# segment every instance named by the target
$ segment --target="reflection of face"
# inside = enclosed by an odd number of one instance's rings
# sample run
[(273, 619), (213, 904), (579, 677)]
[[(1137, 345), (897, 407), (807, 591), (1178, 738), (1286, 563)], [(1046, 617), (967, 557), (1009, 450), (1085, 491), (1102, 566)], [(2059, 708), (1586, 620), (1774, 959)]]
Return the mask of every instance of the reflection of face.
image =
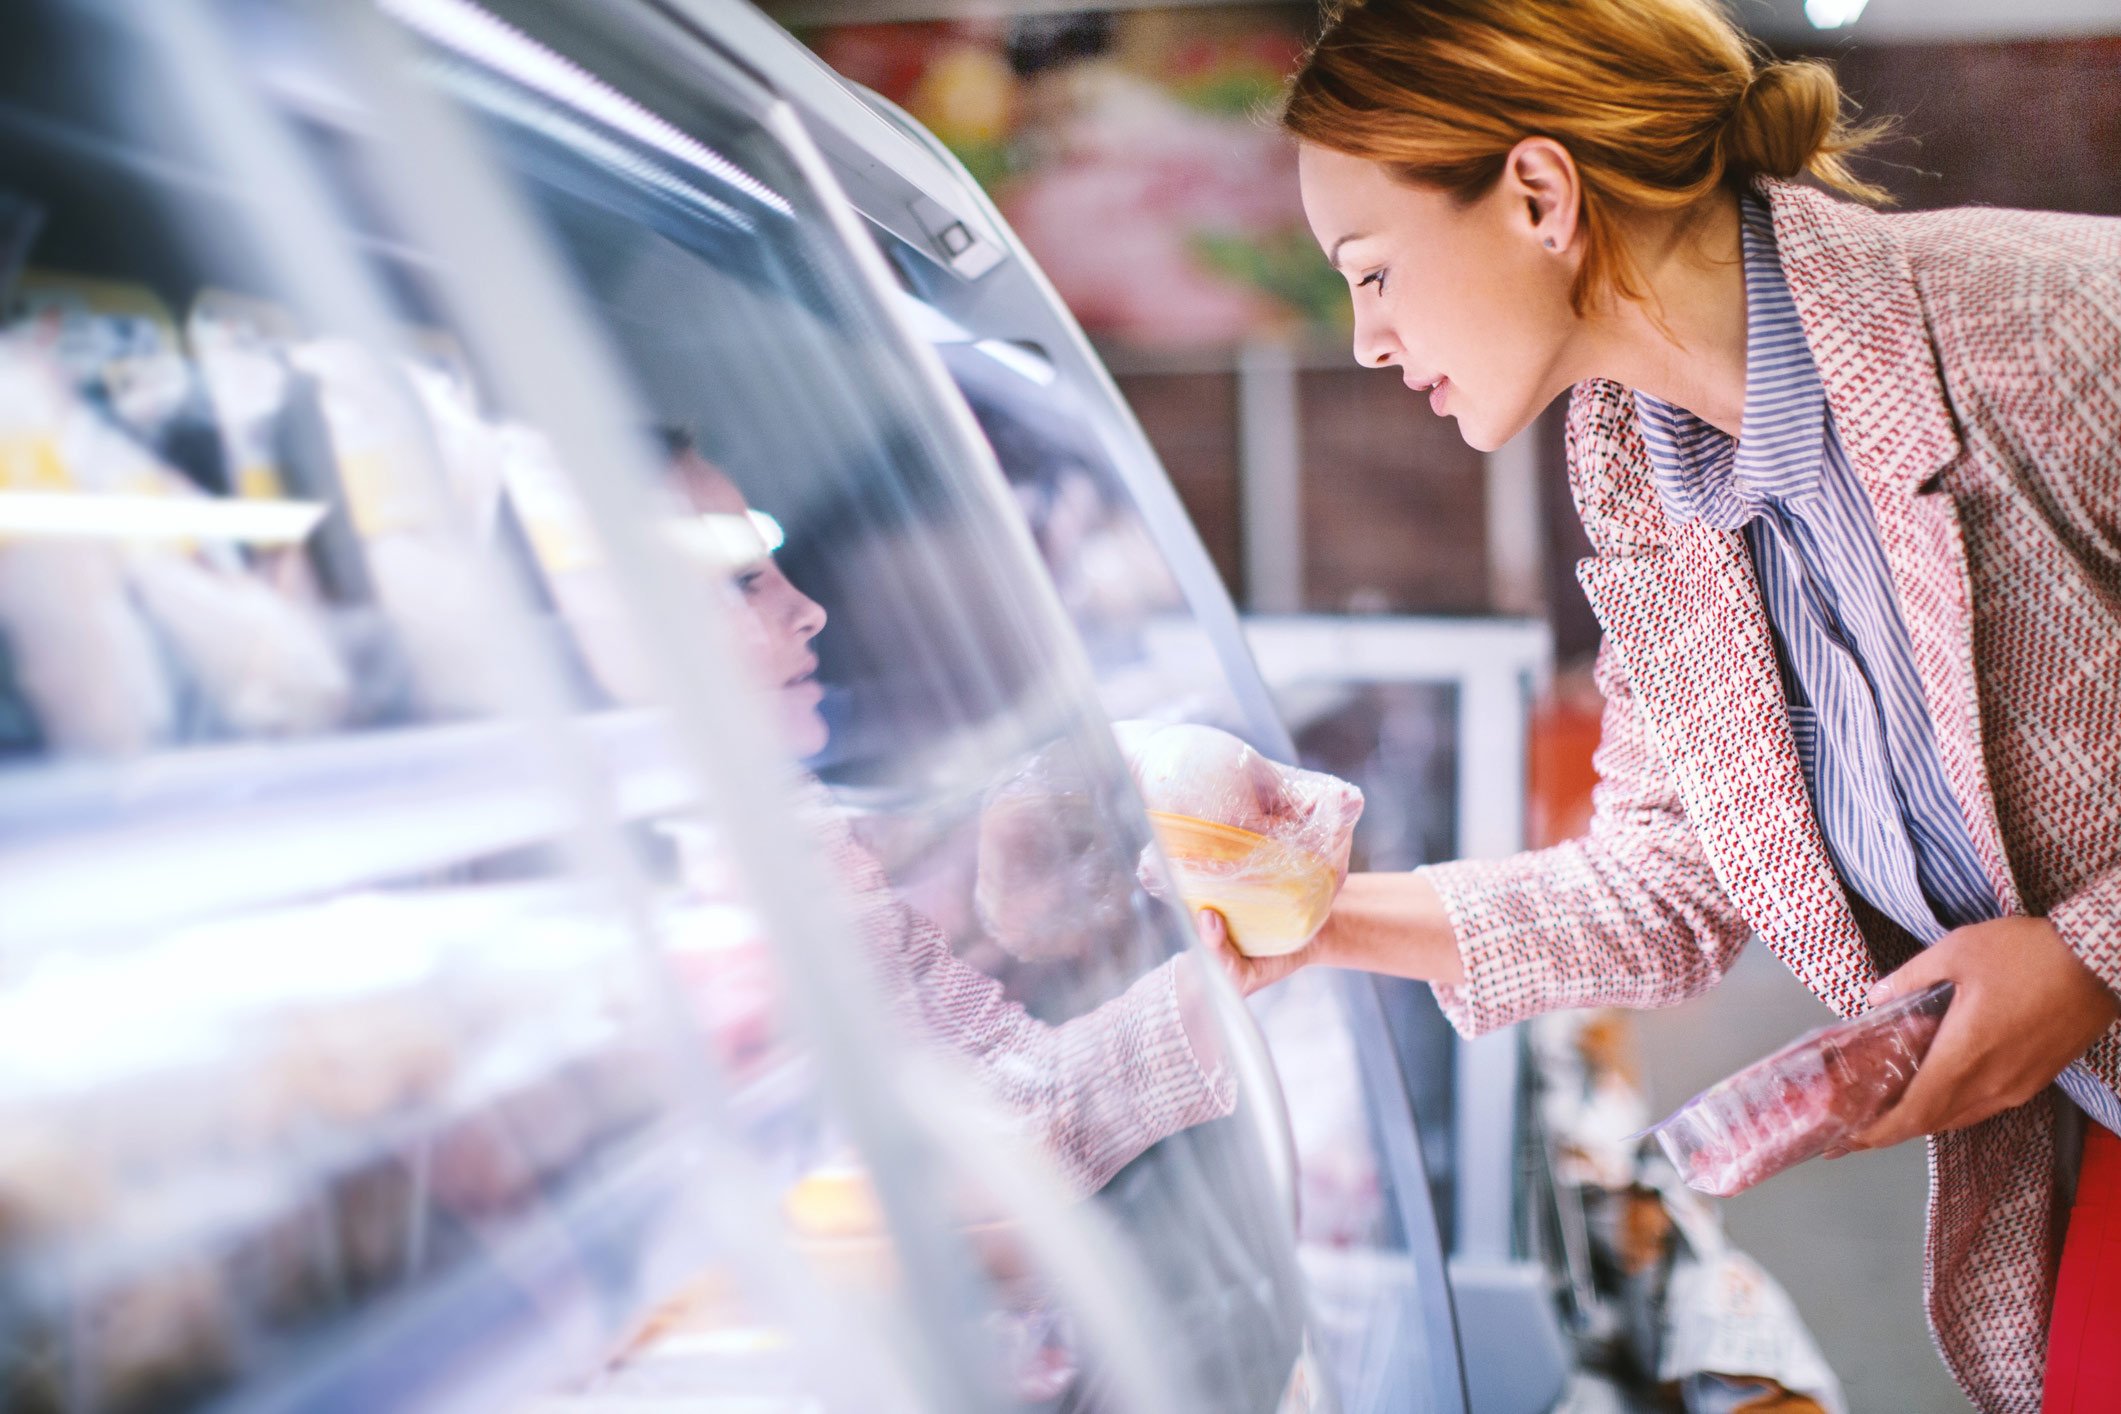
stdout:
[[(813, 756), (825, 747), (829, 731), (819, 709), (823, 691), (815, 676), (819, 664), (810, 644), (826, 624), (826, 612), (788, 581), (768, 552), (729, 571), (740, 607), (735, 619), (747, 656), (760, 682), (773, 692), (776, 715), (787, 747), (799, 757)], [(750, 510), (742, 494), (723, 472), (696, 454), (687, 453), (673, 466), (675, 479), (693, 510), (700, 515), (746, 518)]]
[(1435, 388), (1428, 398), (1434, 411), (1457, 418), (1463, 439), (1476, 449), (1493, 450), (1525, 427), (1568, 381), (1559, 369), (1575, 320), (1568, 301), (1569, 263), (1542, 256), (1520, 203), (1503, 180), (1487, 195), (1464, 205), (1445, 192), (1395, 180), (1380, 164), (1306, 144), (1298, 158), (1303, 202), (1314, 235), (1353, 287), (1356, 360), (1367, 367), (1397, 366), (1411, 389)]

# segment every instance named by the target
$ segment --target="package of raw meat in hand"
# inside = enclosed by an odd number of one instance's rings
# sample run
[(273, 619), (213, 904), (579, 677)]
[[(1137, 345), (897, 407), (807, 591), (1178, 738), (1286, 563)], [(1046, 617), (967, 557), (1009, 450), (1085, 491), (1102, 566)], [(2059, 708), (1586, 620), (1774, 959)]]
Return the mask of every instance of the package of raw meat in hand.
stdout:
[(1179, 889), (1188, 906), (1213, 908), (1224, 917), (1234, 947), (1258, 958), (1293, 952), (1309, 941), (1322, 925), (1347, 872), (1353, 830), (1364, 806), (1360, 789), (1329, 775), (1277, 764), (1228, 733), (1201, 726), (1120, 723), (1115, 731)]
[(1819, 1028), (1704, 1091), (1651, 1129), (1689, 1187), (1717, 1196), (1733, 1195), (1797, 1164), (1829, 1152), (1876, 1121), (1901, 1098), (1927, 1052), (1950, 1003), (1952, 984), (1943, 981), (1851, 1020)]

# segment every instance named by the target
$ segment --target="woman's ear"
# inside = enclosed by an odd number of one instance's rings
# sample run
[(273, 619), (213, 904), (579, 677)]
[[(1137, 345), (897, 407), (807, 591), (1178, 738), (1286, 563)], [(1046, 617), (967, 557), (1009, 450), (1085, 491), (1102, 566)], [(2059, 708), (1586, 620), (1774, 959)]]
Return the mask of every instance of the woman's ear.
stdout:
[(1573, 158), (1563, 145), (1550, 138), (1536, 136), (1523, 139), (1506, 155), (1502, 181), (1514, 213), (1512, 222), (1543, 249), (1565, 254), (1577, 240), (1580, 212), (1580, 177)]

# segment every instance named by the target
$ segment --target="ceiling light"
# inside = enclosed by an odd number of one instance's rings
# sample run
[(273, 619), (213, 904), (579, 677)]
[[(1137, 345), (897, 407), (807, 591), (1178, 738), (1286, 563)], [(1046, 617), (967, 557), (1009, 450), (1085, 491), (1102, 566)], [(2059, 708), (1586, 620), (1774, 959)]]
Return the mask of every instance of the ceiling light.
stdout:
[(1820, 29), (1832, 29), (1843, 28), (1854, 23), (1866, 7), (1867, 0), (1805, 0), (1805, 14), (1814, 27)]

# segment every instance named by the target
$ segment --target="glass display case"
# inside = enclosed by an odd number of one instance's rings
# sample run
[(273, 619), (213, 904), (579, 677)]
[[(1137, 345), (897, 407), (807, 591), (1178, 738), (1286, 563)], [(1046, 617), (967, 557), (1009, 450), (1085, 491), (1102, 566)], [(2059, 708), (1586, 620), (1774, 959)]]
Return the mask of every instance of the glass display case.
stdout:
[[(1123, 605), (1111, 634), (1039, 554), (1063, 523), (1013, 484), (837, 177), (849, 150), (776, 92), (774, 66), (795, 50), (744, 7), (390, 0), (378, 5), (18, 5), (0, 114), (0, 1269), (0, 1408), (15, 1410), (614, 1409), (727, 1398), (753, 1409), (1309, 1410), (1337, 1403), (1308, 1351), (1355, 1348), (1307, 1239), (1298, 1258), (1285, 1110), (1258, 1036), (1174, 904), (1106, 713), (1182, 712), (1262, 729), (1249, 682), (1181, 701)], [(916, 191), (886, 229), (939, 243), (960, 276), (1011, 253)], [(1345, 1253), (1403, 1255), (1415, 1239), (1398, 1170), (1383, 1167)], [(1158, 591), (1153, 614), (1181, 634), (1201, 604)], [(1442, 1274), (1395, 1258), (1400, 1287)]]
[[(846, 85), (782, 52), (776, 79), (813, 122), (836, 133), (831, 153), (899, 283), (907, 322), (937, 350), (988, 442), (1084, 646), (1106, 711), (1117, 721), (1190, 722), (1234, 731), (1272, 758), (1294, 762), (1295, 746), (1251, 657), (1236, 613), (1160, 464), (1098, 359), (1027, 253), (963, 168), (912, 120), (870, 94), (850, 108)], [(1289, 1105), (1299, 1184), (1299, 1248), (1323, 1358), (1344, 1408), (1352, 1410), (1461, 1409), (1467, 1399), (1449, 1280), (1408, 1082), (1449, 1085), (1448, 1053), (1440, 1074), (1403, 1073), (1376, 986), (1367, 978), (1308, 971), (1252, 1000)], [(1010, 979), (1036, 976), (1038, 960), (996, 958), (986, 965)], [(1410, 779), (1398, 788), (1422, 794), (1426, 783)]]

